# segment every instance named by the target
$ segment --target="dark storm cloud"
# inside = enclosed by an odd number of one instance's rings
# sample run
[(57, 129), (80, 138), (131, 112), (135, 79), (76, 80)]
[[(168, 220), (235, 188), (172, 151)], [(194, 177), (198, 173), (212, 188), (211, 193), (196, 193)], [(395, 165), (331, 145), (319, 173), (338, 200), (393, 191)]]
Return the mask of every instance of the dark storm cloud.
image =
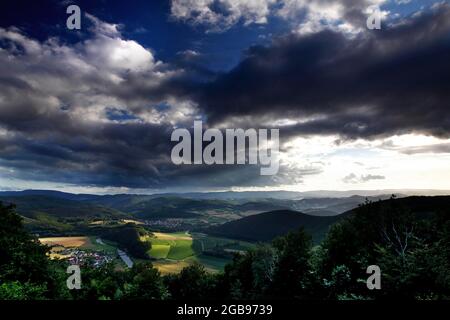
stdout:
[(0, 165), (15, 169), (14, 177), (48, 181), (68, 181), (75, 183), (94, 185), (127, 186), (139, 187), (157, 184), (163, 178), (156, 166), (160, 163), (166, 163), (170, 160), (163, 156), (171, 153), (166, 142), (169, 135), (167, 127), (138, 124), (108, 124), (98, 129), (91, 137), (84, 137), (80, 135), (69, 138), (55, 132), (45, 138), (35, 139), (19, 134), (10, 135), (4, 140), (0, 140)]
[[(54, 38), (41, 43), (29, 37), (16, 28), (0, 29), (0, 168), (8, 168), (2, 171), (2, 177), (36, 181), (66, 182), (82, 185), (144, 187), (166, 186), (166, 171), (171, 169), (169, 140), (174, 123), (182, 123), (186, 120), (180, 110), (189, 113), (189, 104), (179, 102), (165, 94), (164, 90), (157, 90), (169, 77), (176, 77), (182, 72), (155, 60), (151, 52), (134, 41), (123, 39), (115, 27), (93, 17), (92, 36), (70, 47)], [(167, 106), (161, 113), (157, 106), (165, 102)]]
[[(183, 54), (171, 65), (156, 60), (151, 53), (136, 42), (122, 39), (118, 31), (112, 35), (102, 33), (102, 21), (90, 39), (69, 47), (53, 39), (43, 43), (26, 37), (17, 30), (0, 29), (0, 136), (0, 166), (2, 177), (36, 181), (62, 182), (93, 186), (111, 186), (137, 188), (195, 187), (267, 186), (301, 183), (304, 176), (322, 173), (322, 166), (299, 168), (282, 166), (277, 176), (262, 177), (258, 166), (174, 166), (170, 159), (170, 136), (174, 127), (190, 127), (196, 117), (207, 116), (209, 126), (227, 123), (230, 128), (275, 126), (275, 120), (298, 119), (299, 123), (282, 126), (282, 139), (311, 134), (329, 135), (338, 134), (344, 138), (389, 136), (396, 133), (419, 132), (449, 137), (450, 55), (450, 10), (448, 5), (441, 5), (432, 13), (422, 15), (401, 24), (373, 32), (365, 32), (352, 38), (336, 32), (326, 31), (306, 36), (293, 35), (276, 40), (270, 47), (252, 47), (242, 62), (230, 72), (218, 75), (204, 69), (192, 52)], [(111, 61), (116, 49), (130, 59)], [(354, 178), (364, 182), (382, 177), (368, 175)]]
[(197, 97), (212, 123), (217, 123), (230, 119), (251, 115), (255, 125), (261, 118), (286, 119), (308, 119), (283, 128), (285, 137), (307, 134), (339, 134), (346, 138), (372, 138), (400, 133), (417, 132), (443, 137), (450, 137), (450, 5), (442, 4), (432, 10), (393, 26), (360, 34), (352, 38), (330, 30), (305, 36), (292, 35), (278, 40), (271, 47), (254, 47), (250, 49), (245, 59), (233, 70), (205, 86)]
[[(183, 70), (155, 61), (150, 52), (135, 42), (120, 39), (120, 33), (111, 36), (96, 32), (91, 39), (79, 43), (74, 49), (53, 41), (41, 43), (27, 37), (16, 29), (5, 30), (0, 28), (0, 37), (9, 42), (11, 46), (0, 47), (0, 164), (2, 177), (35, 181), (64, 182), (78, 185), (141, 188), (162, 188), (189, 185), (220, 187), (255, 183), (270, 184), (272, 179), (259, 177), (259, 167), (245, 168), (232, 168), (220, 166), (174, 166), (170, 158), (172, 144), (170, 138), (174, 125), (191, 127), (196, 113), (195, 106), (187, 101), (179, 101), (173, 87), (166, 84), (168, 80), (175, 82), (179, 78), (186, 81)], [(123, 61), (107, 60), (124, 54), (128, 58)], [(11, 48), (20, 46), (23, 50), (17, 51)], [(98, 56), (106, 55), (100, 62)], [(97, 52), (93, 56), (88, 52)]]
[(385, 1), (367, 0), (261, 0), (257, 1), (239, 0), (219, 0), (199, 1), (171, 0), (171, 15), (174, 19), (183, 21), (195, 26), (201, 25), (205, 27), (207, 32), (223, 32), (236, 25), (242, 23), (246, 25), (256, 24), (263, 25), (267, 24), (271, 18), (277, 17), (290, 22), (295, 25), (300, 21), (303, 22), (306, 15), (310, 21), (316, 23), (329, 23), (333, 20), (339, 20), (356, 27), (360, 27), (365, 26), (367, 16), (365, 12), (369, 7), (375, 4), (380, 4)]

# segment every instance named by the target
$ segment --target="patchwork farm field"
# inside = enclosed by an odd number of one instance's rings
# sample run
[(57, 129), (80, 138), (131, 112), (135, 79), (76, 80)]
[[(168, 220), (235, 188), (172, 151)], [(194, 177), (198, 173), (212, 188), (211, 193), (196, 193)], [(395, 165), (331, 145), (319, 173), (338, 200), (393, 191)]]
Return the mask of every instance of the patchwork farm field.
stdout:
[(191, 235), (186, 233), (163, 233), (155, 232), (153, 237), (146, 236), (141, 240), (150, 240), (152, 244), (152, 248), (149, 253), (151, 257), (159, 259), (182, 260), (195, 254), (192, 246), (193, 242), (193, 239)]
[(206, 234), (181, 232), (173, 233), (168, 233), (154, 232), (152, 236), (145, 236), (140, 239), (144, 241), (149, 241), (153, 244), (149, 254), (155, 260), (153, 264), (162, 274), (175, 273), (180, 272), (183, 268), (196, 263), (201, 263), (210, 272), (217, 272), (223, 270), (224, 266), (231, 261), (231, 257), (223, 257), (213, 256), (207, 253), (212, 250), (219, 248), (226, 252), (242, 252), (251, 248), (255, 245), (247, 242), (208, 236)]

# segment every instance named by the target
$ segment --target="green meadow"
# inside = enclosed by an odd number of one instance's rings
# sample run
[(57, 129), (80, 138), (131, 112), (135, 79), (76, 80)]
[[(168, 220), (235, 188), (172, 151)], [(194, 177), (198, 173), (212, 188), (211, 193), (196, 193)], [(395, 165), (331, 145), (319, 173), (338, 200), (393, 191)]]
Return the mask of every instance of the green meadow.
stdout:
[(201, 263), (209, 272), (217, 272), (223, 269), (226, 264), (231, 261), (231, 257), (224, 257), (214, 256), (207, 253), (215, 249), (220, 248), (231, 253), (238, 253), (252, 248), (254, 244), (246, 242), (209, 236), (205, 234), (184, 232), (170, 233), (154, 232), (152, 236), (147, 236), (141, 240), (151, 241), (152, 245), (149, 255), (155, 260), (154, 265), (163, 273), (178, 273), (182, 268), (195, 263)]

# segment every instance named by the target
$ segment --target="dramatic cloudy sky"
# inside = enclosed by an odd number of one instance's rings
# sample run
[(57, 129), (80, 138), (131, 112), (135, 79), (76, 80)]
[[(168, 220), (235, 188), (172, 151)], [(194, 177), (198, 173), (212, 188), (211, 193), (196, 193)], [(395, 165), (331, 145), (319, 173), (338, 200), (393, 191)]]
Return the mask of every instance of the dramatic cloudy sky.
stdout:
[[(439, 0), (180, 0), (164, 1), (15, 1), (0, 3), (0, 190), (40, 188), (80, 192), (136, 192), (234, 190), (336, 190), (406, 188), (450, 189), (450, 2)], [(186, 165), (176, 166), (170, 160), (171, 147), (170, 137), (174, 128), (192, 128), (195, 119), (203, 120), (206, 128), (280, 128), (280, 170), (276, 176), (260, 176), (259, 166)], [(82, 10), (81, 30), (67, 30), (66, 7), (76, 3)], [(367, 30), (366, 21), (373, 5), (380, 6), (383, 18), (381, 30)]]

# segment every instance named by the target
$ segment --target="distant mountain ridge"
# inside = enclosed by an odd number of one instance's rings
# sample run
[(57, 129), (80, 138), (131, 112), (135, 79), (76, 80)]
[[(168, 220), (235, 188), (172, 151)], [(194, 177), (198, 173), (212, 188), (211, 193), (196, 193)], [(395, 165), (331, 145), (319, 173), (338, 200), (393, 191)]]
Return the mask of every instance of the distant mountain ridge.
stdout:
[(46, 196), (64, 199), (71, 200), (76, 200), (80, 201), (87, 200), (91, 200), (102, 196), (98, 195), (90, 194), (76, 194), (58, 191), (52, 190), (39, 190), (27, 189), (29, 190), (17, 191), (0, 191), (0, 197), (10, 197), (33, 196)]
[[(212, 211), (216, 210), (239, 214), (247, 212), (243, 215), (278, 210), (289, 210), (300, 211), (306, 214), (317, 216), (331, 216), (340, 214), (353, 208), (364, 202), (366, 197), (370, 200), (386, 199), (390, 197), (390, 193), (374, 196), (366, 196), (354, 195), (350, 197), (344, 197), (302, 198), (303, 193), (284, 191), (254, 192), (222, 192), (200, 193), (175, 193), (144, 195), (134, 194), (99, 195), (89, 194), (75, 194), (50, 190), (26, 190), (22, 191), (12, 191), (0, 192), (0, 200), (13, 197), (22, 207), (28, 197), (48, 197), (48, 201), (62, 204), (61, 200), (76, 201), (113, 209), (142, 219), (161, 218), (185, 218), (194, 217), (200, 212)], [(74, 206), (68, 202), (68, 206)]]
[[(240, 198), (236, 199), (192, 198), (169, 194), (141, 195), (128, 194), (106, 195), (74, 194), (55, 191), (37, 190), (27, 190), (18, 192), (0, 192), (0, 201), (17, 203), (19, 213), (25, 211), (24, 215), (29, 215), (30, 207), (35, 208), (32, 210), (58, 215), (56, 208), (60, 210), (59, 215), (66, 215), (79, 206), (79, 216), (87, 216), (89, 212), (83, 212), (83, 208), (88, 209), (92, 215), (94, 211), (92, 205), (104, 212), (108, 208), (122, 214), (142, 219), (181, 218), (194, 218), (209, 212), (213, 212), (233, 215), (237, 218), (263, 212), (279, 210), (292, 210), (315, 216), (333, 216), (352, 209), (365, 201), (365, 197), (357, 196), (346, 198), (312, 198), (296, 200), (290, 199), (266, 198)], [(378, 197), (370, 197), (371, 200), (384, 199), (390, 196), (380, 196)], [(253, 196), (254, 192), (247, 195)], [(268, 195), (273, 196), (269, 191)]]
[(12, 204), (16, 205), (18, 213), (29, 218), (33, 218), (38, 214), (47, 214), (51, 216), (66, 217), (122, 217), (123, 213), (112, 208), (94, 204), (89, 202), (85, 202), (64, 198), (55, 197), (44, 195), (5, 196), (1, 195), (0, 200), (1, 201), (7, 204)]
[(35, 190), (34, 189), (19, 191), (0, 191), (0, 196), (42, 195), (52, 196), (76, 200), (90, 200), (105, 197), (113, 198), (140, 197), (149, 199), (166, 196), (171, 196), (184, 198), (201, 199), (219, 199), (231, 200), (248, 199), (246, 200), (255, 199), (268, 198), (290, 200), (300, 200), (306, 198), (346, 198), (354, 196), (370, 197), (382, 195), (392, 195), (390, 194), (409, 196), (427, 196), (450, 195), (450, 190), (418, 189), (391, 189), (369, 190), (351, 190), (343, 191), (321, 190), (299, 192), (295, 191), (234, 191), (212, 192), (196, 192), (178, 193), (170, 192), (166, 193), (144, 194), (107, 194), (103, 195), (93, 194), (79, 194), (69, 193), (51, 190)]

